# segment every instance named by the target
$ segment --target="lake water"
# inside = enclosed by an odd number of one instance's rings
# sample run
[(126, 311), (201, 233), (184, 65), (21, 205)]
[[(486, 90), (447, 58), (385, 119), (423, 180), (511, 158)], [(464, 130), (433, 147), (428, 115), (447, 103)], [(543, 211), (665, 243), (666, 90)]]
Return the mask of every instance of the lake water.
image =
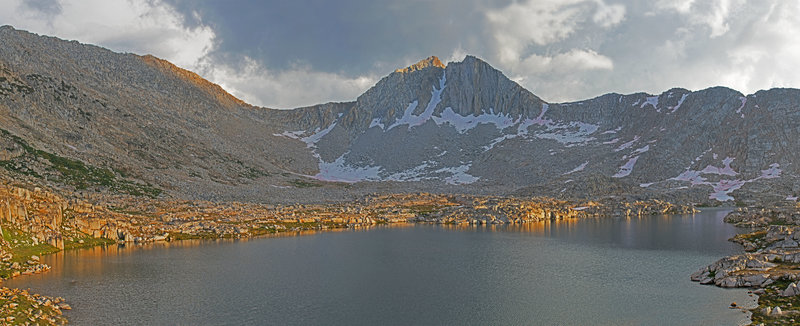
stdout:
[(73, 325), (167, 324), (190, 325), (242, 324), (313, 325), (732, 325), (746, 319), (744, 312), (726, 308), (732, 302), (753, 304), (745, 289), (727, 290), (691, 282), (688, 276), (699, 268), (741, 249), (727, 241), (737, 230), (721, 221), (725, 211), (711, 210), (692, 216), (655, 216), (633, 219), (597, 219), (496, 227), (454, 227), (426, 225), (375, 228), (363, 231), (324, 232), (310, 235), (231, 241), (195, 241), (69, 251), (42, 258), (54, 268), (49, 273), (10, 280), (5, 286), (30, 288), (40, 293), (65, 297), (74, 309), (66, 314)]

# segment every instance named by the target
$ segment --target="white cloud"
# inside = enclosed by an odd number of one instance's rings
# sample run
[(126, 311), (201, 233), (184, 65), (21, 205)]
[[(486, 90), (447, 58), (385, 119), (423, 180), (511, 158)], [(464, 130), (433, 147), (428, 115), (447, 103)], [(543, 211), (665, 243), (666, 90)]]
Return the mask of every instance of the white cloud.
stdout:
[(597, 6), (596, 12), (593, 16), (593, 21), (599, 25), (606, 28), (611, 27), (620, 23), (624, 19), (626, 10), (625, 6), (618, 4), (612, 5), (608, 5), (602, 0), (596, 0)]
[[(528, 89), (549, 101), (567, 101), (580, 100), (610, 92), (632, 93), (641, 91), (658, 93), (674, 87), (682, 87), (696, 90), (714, 86), (727, 86), (748, 94), (763, 89), (800, 86), (800, 75), (793, 73), (800, 64), (800, 23), (800, 2), (780, 0), (662, 0), (644, 6), (628, 1), (553, 0), (541, 2), (517, 2), (486, 14), (492, 43), (490, 61), (498, 62), (498, 67)], [(534, 28), (541, 29), (528, 34)]]
[(556, 56), (541, 56), (533, 54), (524, 59), (519, 66), (521, 70), (531, 74), (560, 74), (577, 71), (592, 70), (608, 70), (613, 69), (613, 61), (609, 58), (599, 54), (591, 50), (579, 50), (575, 49), (568, 52), (555, 55)]
[(203, 25), (193, 28), (185, 27), (182, 23), (182, 17), (170, 7), (157, 1), (93, 0), (51, 2), (59, 10), (45, 11), (19, 0), (8, 0), (0, 11), (0, 22), (22, 29), (45, 35), (53, 35), (67, 39), (75, 39), (85, 43), (92, 43), (117, 51), (153, 54), (188, 69), (193, 69), (200, 59), (209, 53), (213, 47), (214, 33), (212, 29)]
[(694, 25), (704, 25), (710, 29), (710, 37), (713, 38), (723, 35), (730, 30), (729, 20), (731, 15), (735, 9), (740, 7), (744, 4), (746, 0), (709, 0), (705, 1), (685, 0), (662, 0), (657, 3), (657, 9), (673, 10), (685, 16), (689, 24)]
[[(576, 95), (583, 86), (582, 75), (597, 71), (609, 71), (614, 69), (613, 59), (589, 47), (568, 42), (572, 38), (586, 31), (596, 32), (610, 29), (620, 24), (626, 17), (626, 6), (619, 4), (609, 4), (602, 0), (551, 0), (537, 1), (532, 0), (523, 2), (514, 2), (503, 8), (487, 12), (486, 16), (493, 40), (493, 56), (499, 63), (502, 70), (515, 77), (513, 79), (529, 89), (541, 92), (549, 100), (564, 100)], [(541, 48), (547, 48), (546, 53), (536, 53)], [(565, 50), (563, 44), (569, 44)]]
[(580, 13), (580, 9), (570, 6), (577, 1), (562, 1), (547, 0), (543, 1), (530, 1), (526, 3), (519, 3), (515, 2), (504, 8), (494, 11), (489, 11), (486, 15), (492, 29), (497, 47), (496, 51), (501, 62), (507, 63), (518, 61), (522, 55), (523, 50), (530, 44), (544, 45), (561, 40), (573, 33), (577, 24), (576, 16)]
[(447, 60), (447, 62), (458, 62), (463, 61), (468, 54), (461, 46), (460, 46), (453, 50), (453, 51), (450, 56)]
[(580, 27), (589, 20), (602, 27), (607, 28), (618, 24), (624, 19), (625, 7), (621, 5), (608, 5), (602, 0), (536, 0), (538, 1), (514, 2), (502, 9), (487, 11), (486, 16), (494, 38), (497, 56), (501, 63), (512, 64), (524, 59), (526, 49), (533, 45), (542, 46), (561, 41), (578, 31)]
[[(477, 19), (464, 22), (478, 31), (456, 41), (448, 61), (460, 61), (467, 53), (482, 57), (535, 93), (550, 101), (579, 100), (609, 92), (628, 93), (642, 91), (656, 93), (675, 87), (698, 89), (719, 85), (731, 87), (746, 93), (773, 87), (800, 87), (800, 74), (794, 73), (800, 64), (800, 23), (800, 2), (787, 0), (661, 0), (645, 4), (632, 0), (521, 0), (478, 14)], [(236, 53), (220, 53), (218, 34), (200, 17), (194, 17), (194, 25), (186, 26), (182, 14), (160, 1), (98, 0), (71, 1), (53, 0), (0, 0), (0, 23), (38, 33), (100, 45), (114, 50), (156, 55), (196, 72), (250, 103), (272, 107), (288, 108), (325, 102), (353, 100), (382, 76), (403, 65), (403, 61), (414, 62), (420, 59), (403, 52), (397, 56), (375, 55), (368, 48), (358, 49), (368, 72), (359, 74), (322, 72), (314, 69), (315, 64), (269, 67), (260, 62)], [(387, 37), (392, 42), (405, 42), (411, 53), (448, 53), (419, 47), (413, 40)], [(458, 20), (448, 20), (446, 30), (463, 30)], [(436, 34), (437, 28), (432, 28), (429, 37), (452, 38), (452, 34)]]
[[(660, 1), (655, 8), (666, 8), (685, 16), (685, 21), (676, 28), (670, 39), (662, 40), (651, 56), (637, 58), (643, 62), (649, 61), (657, 75), (647, 78), (640, 76), (638, 82), (625, 85), (626, 90), (633, 91), (635, 87), (653, 92), (660, 91), (676, 86), (697, 89), (715, 86), (726, 86), (748, 94), (775, 87), (799, 87), (800, 77), (794, 73), (794, 67), (800, 66), (800, 44), (797, 40), (800, 30), (797, 20), (800, 15), (800, 3), (793, 1), (771, 0), (729, 1), (720, 0), (701, 2), (685, 1)], [(620, 73), (633, 75), (629, 70)]]
[(797, 38), (800, 33), (800, 25), (797, 20), (800, 15), (800, 3), (793, 1), (770, 1), (768, 2), (758, 2), (769, 8), (762, 14), (745, 21), (741, 26), (736, 26), (737, 32), (730, 48), (727, 53), (730, 64), (727, 72), (721, 76), (725, 83), (743, 91), (750, 92), (775, 87), (800, 87), (800, 75), (796, 74), (796, 69), (800, 64), (800, 43)]
[(369, 76), (347, 77), (337, 74), (315, 71), (306, 66), (296, 66), (284, 71), (271, 71), (251, 58), (243, 57), (241, 65), (231, 65), (214, 62), (212, 58), (199, 68), (199, 73), (216, 82), (234, 95), (248, 103), (276, 108), (293, 108), (334, 101), (352, 101), (378, 80), (375, 76)]
[(332, 73), (318, 72), (306, 66), (298, 66), (280, 71), (269, 70), (252, 59), (244, 58), (242, 65), (235, 65), (210, 56), (215, 47), (215, 34), (212, 28), (201, 23), (195, 27), (187, 27), (183, 22), (183, 17), (171, 7), (157, 0), (149, 1), (108, 0), (52, 1), (45, 6), (39, 4), (32, 6), (22, 0), (10, 0), (0, 5), (0, 23), (37, 33), (99, 45), (117, 51), (150, 54), (163, 58), (181, 67), (198, 73), (205, 78), (220, 85), (229, 92), (251, 104), (273, 107), (289, 108), (331, 101), (353, 100), (375, 82), (377, 78), (370, 76), (347, 77)]

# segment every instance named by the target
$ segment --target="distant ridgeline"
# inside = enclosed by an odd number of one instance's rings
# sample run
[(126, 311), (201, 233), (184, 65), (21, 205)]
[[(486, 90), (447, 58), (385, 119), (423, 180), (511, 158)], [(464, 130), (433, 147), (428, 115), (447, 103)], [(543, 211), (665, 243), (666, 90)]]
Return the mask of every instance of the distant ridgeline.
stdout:
[(478, 58), (467, 56), (463, 61), (444, 64), (434, 56), (388, 75), (352, 102), (324, 104), (291, 110), (277, 110), (250, 106), (196, 75), (155, 57), (115, 53), (99, 47), (32, 34), (5, 26), (0, 29), (0, 119), (3, 147), (0, 154), (3, 178), (77, 192), (87, 191), (157, 198), (162, 195), (176, 198), (268, 202), (317, 202), (347, 199), (375, 192), (438, 192), (519, 195), (544, 195), (570, 199), (623, 196), (634, 199), (653, 198), (713, 205), (723, 202), (794, 201), (799, 194), (800, 144), (800, 90), (774, 89), (747, 95), (720, 86), (694, 92), (677, 88), (658, 94), (610, 94), (574, 103), (547, 103)]

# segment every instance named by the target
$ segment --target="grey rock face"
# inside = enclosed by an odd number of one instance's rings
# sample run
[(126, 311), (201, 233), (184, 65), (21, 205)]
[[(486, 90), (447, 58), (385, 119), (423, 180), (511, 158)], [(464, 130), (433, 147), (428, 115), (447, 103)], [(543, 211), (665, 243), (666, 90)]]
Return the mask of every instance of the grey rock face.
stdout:
[(794, 282), (791, 282), (787, 287), (781, 294), (782, 296), (786, 297), (795, 296), (799, 294), (800, 294), (800, 290)]
[(361, 96), (352, 109), (341, 117), (335, 128), (344, 128), (348, 137), (337, 136), (335, 145), (320, 141), (316, 151), (321, 154), (321, 176), (334, 180), (396, 180), (403, 181), (434, 180), (480, 187), (495, 186), (522, 194), (541, 193), (566, 196), (637, 194), (709, 203), (734, 200), (753, 201), (757, 199), (786, 200), (796, 197), (797, 165), (792, 154), (800, 149), (798, 142), (791, 136), (800, 131), (800, 91), (775, 89), (747, 96), (730, 89), (719, 87), (693, 92), (675, 88), (656, 96), (641, 93), (628, 95), (609, 94), (581, 102), (555, 104), (546, 103), (479, 59), (468, 56), (463, 62), (451, 63), (445, 67), (429, 66), (404, 74), (396, 71)]
[[(210, 199), (287, 200), (319, 200), (375, 191), (439, 191), (580, 197), (613, 196), (653, 197), (704, 203), (725, 201), (794, 200), (800, 192), (798, 178), (800, 122), (800, 89), (773, 89), (746, 96), (723, 86), (697, 91), (675, 88), (660, 94), (608, 94), (580, 102), (548, 104), (480, 59), (470, 56), (444, 65), (435, 56), (391, 73), (352, 102), (330, 103), (291, 110), (274, 110), (249, 106), (196, 75), (150, 56), (114, 53), (105, 49), (1, 27), (0, 40), (0, 127), (43, 149), (96, 166), (112, 167), (181, 196)], [(321, 181), (359, 182), (351, 186)], [(11, 150), (0, 157), (15, 157)]]

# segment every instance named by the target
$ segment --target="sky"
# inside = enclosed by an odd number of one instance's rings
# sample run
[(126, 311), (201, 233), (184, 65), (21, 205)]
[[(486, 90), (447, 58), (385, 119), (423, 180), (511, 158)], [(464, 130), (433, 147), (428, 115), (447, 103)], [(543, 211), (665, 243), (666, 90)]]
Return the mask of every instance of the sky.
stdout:
[(287, 1), (253, 0), (200, 1), (190, 0), (0, 0), (0, 23), (39, 34), (99, 45), (116, 51), (156, 55), (204, 77), (251, 104), (275, 108), (292, 108), (333, 101), (351, 101), (394, 70), (435, 54), (446, 62), (460, 61), (468, 54), (478, 56), (547, 102), (561, 102), (582, 100), (612, 92), (625, 94), (639, 92), (658, 94), (675, 86), (695, 90), (724, 85), (747, 94), (775, 87), (800, 87), (800, 1), (792, 0), (413, 0), (301, 0)]

